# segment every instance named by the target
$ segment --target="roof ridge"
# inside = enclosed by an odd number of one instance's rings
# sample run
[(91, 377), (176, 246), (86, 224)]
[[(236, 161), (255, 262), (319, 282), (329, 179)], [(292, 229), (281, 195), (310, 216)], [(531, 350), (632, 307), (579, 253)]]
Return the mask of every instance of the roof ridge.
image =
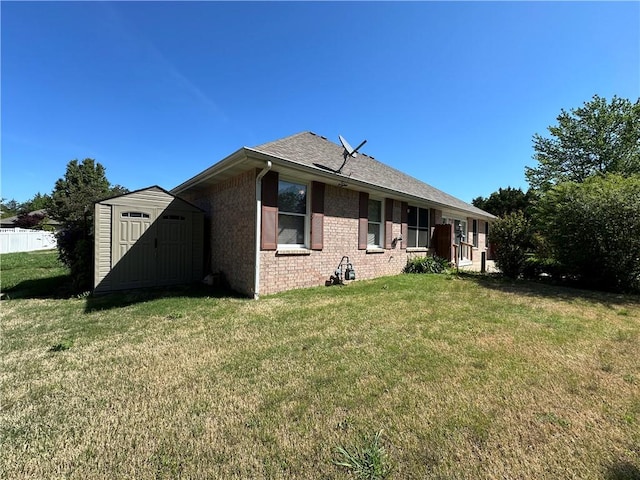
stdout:
[(310, 131), (300, 131), (300, 132), (281, 138), (252, 147), (248, 147), (251, 148), (256, 149), (269, 145), (279, 142), (286, 141), (290, 140), (296, 137), (301, 136), (305, 134), (310, 134), (318, 136), (320, 136)]

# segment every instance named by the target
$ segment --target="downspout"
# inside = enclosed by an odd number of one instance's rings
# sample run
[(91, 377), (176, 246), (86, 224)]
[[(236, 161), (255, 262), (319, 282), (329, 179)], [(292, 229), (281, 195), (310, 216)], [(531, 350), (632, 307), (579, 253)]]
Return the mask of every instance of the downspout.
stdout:
[(265, 167), (262, 170), (256, 177), (256, 211), (255, 234), (255, 249), (254, 286), (253, 295), (254, 299), (259, 299), (260, 277), (260, 257), (261, 235), (261, 218), (262, 196), (261, 179), (272, 169), (272, 162), (268, 160)]

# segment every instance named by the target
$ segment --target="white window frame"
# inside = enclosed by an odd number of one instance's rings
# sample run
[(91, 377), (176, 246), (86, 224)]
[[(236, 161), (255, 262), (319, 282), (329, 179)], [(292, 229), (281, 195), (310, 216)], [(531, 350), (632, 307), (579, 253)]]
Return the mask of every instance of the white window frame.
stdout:
[[(382, 199), (374, 198), (369, 197), (368, 202), (374, 201), (380, 203), (380, 218), (379, 222), (371, 220), (371, 210), (369, 207), (367, 210), (367, 247), (377, 249), (383, 248), (384, 238), (384, 225), (385, 213), (384, 211), (385, 203)], [(378, 232), (379, 244), (369, 244), (369, 226), (372, 225), (378, 224)]]
[(305, 210), (304, 214), (289, 212), (282, 212), (278, 201), (278, 223), (280, 223), (279, 216), (284, 215), (300, 217), (304, 217), (304, 243), (300, 244), (286, 243), (279, 243), (280, 236), (280, 232), (278, 232), (278, 240), (277, 249), (289, 249), (293, 250), (298, 249), (307, 249), (310, 241), (310, 184), (307, 182), (301, 181), (294, 178), (284, 177), (280, 177), (278, 180), (278, 199), (279, 201), (280, 187), (281, 182), (304, 186), (306, 199)]
[[(416, 225), (407, 224), (408, 236), (415, 232), (415, 236), (414, 240), (415, 246), (410, 246), (409, 238), (407, 241), (407, 248), (430, 248), (430, 212), (428, 207), (420, 207), (416, 205), (409, 205), (408, 208), (417, 208), (416, 215)], [(425, 231), (428, 233), (427, 238), (427, 245), (418, 245), (418, 240), (420, 231)], [(420, 210), (426, 211), (427, 215), (427, 225), (425, 226), (420, 225), (419, 218), (420, 220)], [(411, 233), (412, 228), (416, 231)]]

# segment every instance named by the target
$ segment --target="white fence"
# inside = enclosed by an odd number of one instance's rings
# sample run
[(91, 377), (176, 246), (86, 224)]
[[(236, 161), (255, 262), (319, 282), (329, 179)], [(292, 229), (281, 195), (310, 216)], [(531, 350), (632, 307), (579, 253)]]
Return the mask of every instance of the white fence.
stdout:
[(34, 230), (18, 228), (0, 228), (0, 253), (26, 252), (31, 251), (53, 249), (58, 245), (55, 236), (52, 232), (40, 230)]

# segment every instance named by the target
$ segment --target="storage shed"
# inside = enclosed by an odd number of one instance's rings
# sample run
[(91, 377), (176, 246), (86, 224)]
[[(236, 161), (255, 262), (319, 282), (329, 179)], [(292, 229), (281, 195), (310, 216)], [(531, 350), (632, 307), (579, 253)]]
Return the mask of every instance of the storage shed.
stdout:
[(94, 292), (101, 293), (116, 290), (170, 285), (185, 284), (202, 279), (203, 273), (204, 218), (202, 210), (157, 186), (147, 188), (97, 202), (94, 207), (94, 230), (95, 234), (94, 265)]

